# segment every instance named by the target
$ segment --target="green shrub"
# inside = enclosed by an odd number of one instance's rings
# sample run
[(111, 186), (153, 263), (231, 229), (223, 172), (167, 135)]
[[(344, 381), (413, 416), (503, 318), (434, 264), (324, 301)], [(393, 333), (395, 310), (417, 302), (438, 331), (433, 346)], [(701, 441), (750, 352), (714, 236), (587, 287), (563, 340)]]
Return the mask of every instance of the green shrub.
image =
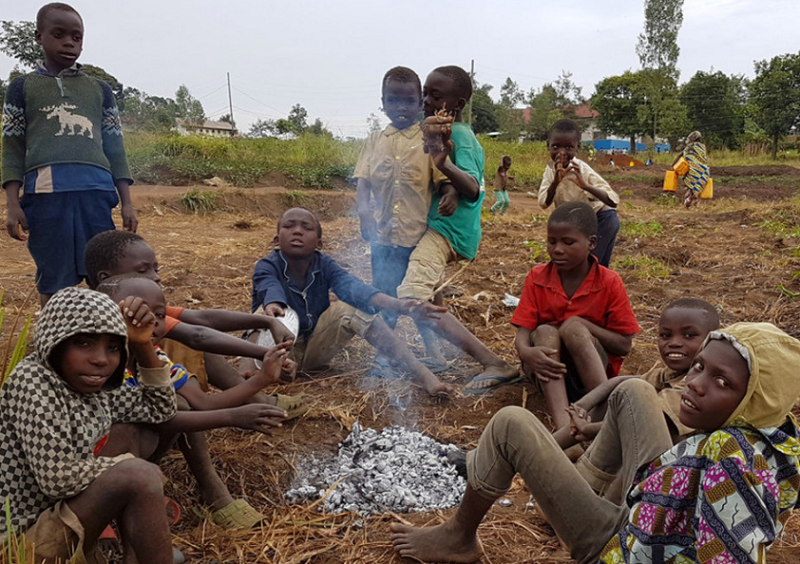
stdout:
[(623, 220), (621, 224), (621, 234), (627, 237), (638, 238), (646, 237), (655, 238), (660, 237), (663, 232), (663, 226), (660, 222), (653, 220), (646, 221), (628, 220)]
[(635, 256), (627, 255), (615, 261), (615, 268), (632, 270), (635, 277), (641, 279), (668, 279), (670, 275), (670, 269), (664, 262), (656, 258), (643, 255)]
[(197, 213), (206, 213), (221, 210), (220, 195), (216, 192), (193, 189), (180, 197), (179, 202), (188, 210)]

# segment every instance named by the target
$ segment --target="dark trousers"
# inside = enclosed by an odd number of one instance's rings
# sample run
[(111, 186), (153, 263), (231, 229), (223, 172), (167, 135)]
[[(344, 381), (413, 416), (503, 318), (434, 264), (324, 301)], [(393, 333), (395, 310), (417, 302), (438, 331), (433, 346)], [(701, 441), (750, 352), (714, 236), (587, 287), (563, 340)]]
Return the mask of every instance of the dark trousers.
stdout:
[(591, 252), (597, 259), (601, 266), (609, 267), (613, 250), (615, 245), (616, 236), (620, 228), (620, 221), (616, 210), (610, 209), (601, 211), (597, 213), (598, 225), (598, 240), (595, 249)]
[[(383, 293), (393, 297), (397, 296), (396, 292), (398, 287), (402, 282), (405, 276), (411, 254), (415, 247), (405, 247), (381, 245), (373, 243), (371, 249), (372, 285)], [(393, 328), (396, 324), (398, 316), (385, 312), (381, 312), (385, 320)]]

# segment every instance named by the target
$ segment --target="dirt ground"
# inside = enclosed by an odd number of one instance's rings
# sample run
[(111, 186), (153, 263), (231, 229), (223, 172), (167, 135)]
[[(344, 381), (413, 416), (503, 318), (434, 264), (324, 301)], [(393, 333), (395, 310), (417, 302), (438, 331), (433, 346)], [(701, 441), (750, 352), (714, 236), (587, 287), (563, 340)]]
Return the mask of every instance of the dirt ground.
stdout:
[[(183, 507), (183, 518), (175, 528), (176, 542), (191, 562), (398, 562), (387, 539), (391, 515), (362, 519), (352, 515), (328, 516), (307, 508), (285, 506), (281, 493), (291, 479), (294, 462), (311, 452), (334, 451), (355, 420), (375, 429), (394, 424), (409, 426), (466, 449), (473, 447), (490, 417), (504, 405), (524, 405), (546, 420), (541, 399), (529, 385), (506, 386), (485, 395), (459, 397), (440, 403), (403, 380), (388, 381), (365, 376), (373, 353), (365, 343), (356, 338), (327, 372), (304, 377), (280, 390), (286, 393), (307, 392), (313, 407), (306, 416), (269, 436), (226, 430), (209, 433), (212, 455), (234, 497), (243, 496), (271, 517), (261, 530), (239, 533), (224, 531), (204, 520), (193, 483), (180, 456), (172, 454), (163, 466), (169, 479), (168, 492)], [(621, 196), (620, 215), (627, 228), (618, 236), (614, 267), (622, 275), (642, 329), (621, 373), (637, 375), (658, 361), (655, 326), (661, 307), (677, 297), (695, 295), (719, 306), (723, 324), (743, 320), (770, 320), (800, 338), (800, 242), (793, 233), (770, 230), (768, 225), (800, 226), (800, 171), (789, 167), (730, 167), (716, 170), (715, 198), (690, 211), (660, 193), (663, 168), (604, 171), (615, 176), (613, 186)], [(139, 232), (156, 249), (169, 304), (194, 308), (225, 308), (247, 311), (250, 303), (250, 278), (254, 262), (269, 251), (277, 217), (288, 207), (301, 204), (318, 213), (323, 221), (325, 250), (352, 272), (369, 280), (369, 247), (360, 240), (353, 191), (301, 191), (275, 187), (248, 189), (218, 189), (222, 210), (204, 215), (187, 214), (177, 201), (187, 187), (135, 186), (133, 193), (140, 220)], [(519, 295), (529, 268), (547, 260), (544, 245), (546, 215), (525, 191), (511, 193), (511, 208), (504, 217), (484, 216), (482, 246), (478, 258), (453, 280), (446, 299), (451, 311), (494, 351), (514, 363), (512, 309), (500, 303), (505, 293)], [(494, 507), (480, 530), (488, 562), (570, 562), (551, 529), (535, 511), (525, 507), (528, 497), (521, 482), (514, 482), (511, 508)], [(33, 299), (25, 301), (33, 286), (34, 266), (23, 245), (6, 238), (0, 247), (0, 283), (6, 315), (0, 346), (5, 346), (15, 314), (33, 311)], [(800, 515), (793, 516), (779, 544), (770, 553), (769, 562), (786, 563), (800, 561)], [(477, 364), (450, 351), (454, 366), (441, 377), (461, 386), (479, 371)], [(416, 524), (441, 522), (449, 511), (402, 516)], [(417, 353), (421, 352), (409, 323), (401, 322), (400, 333)]]

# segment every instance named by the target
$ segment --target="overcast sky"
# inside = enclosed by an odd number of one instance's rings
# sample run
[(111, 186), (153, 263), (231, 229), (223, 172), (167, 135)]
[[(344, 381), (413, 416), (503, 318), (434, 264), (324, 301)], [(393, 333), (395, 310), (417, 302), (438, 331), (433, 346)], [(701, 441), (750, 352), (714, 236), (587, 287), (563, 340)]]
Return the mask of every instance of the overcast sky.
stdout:
[[(468, 69), (474, 58), (477, 82), (494, 84), (493, 97), (498, 98), (500, 85), (510, 76), (525, 91), (556, 79), (562, 70), (570, 71), (587, 98), (598, 80), (640, 67), (634, 45), (643, 28), (644, 0), (549, 2), (538, 0), (453, 1), (449, 0), (298, 0), (278, 2), (249, 0), (73, 0), (72, 5), (83, 15), (86, 31), (82, 62), (101, 66), (123, 83), (154, 95), (172, 97), (180, 84), (186, 84), (212, 119), (228, 112), (226, 72), (231, 74), (234, 117), (244, 132), (256, 118), (284, 118), (296, 102), (307, 108), (310, 122), (318, 116), (337, 136), (365, 136), (370, 112), (380, 115), (380, 82), (385, 71), (396, 65), (410, 66), (423, 78), (435, 67), (453, 63)], [(681, 82), (685, 82), (700, 69), (753, 76), (753, 62), (800, 50), (800, 0), (684, 0), (684, 22), (679, 34)], [(37, 3), (30, 0), (0, 0), (0, 19), (34, 20)], [(7, 77), (15, 62), (0, 54), (0, 76)]]

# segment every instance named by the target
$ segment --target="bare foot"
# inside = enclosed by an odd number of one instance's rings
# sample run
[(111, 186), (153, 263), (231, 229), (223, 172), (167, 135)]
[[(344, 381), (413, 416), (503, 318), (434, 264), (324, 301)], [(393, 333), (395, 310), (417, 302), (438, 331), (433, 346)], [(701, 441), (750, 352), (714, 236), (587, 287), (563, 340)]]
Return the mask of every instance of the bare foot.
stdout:
[(397, 523), (390, 524), (392, 542), (397, 553), (402, 557), (406, 557), (428, 562), (445, 562), (468, 563), (476, 562), (483, 554), (483, 547), (476, 535), (466, 535), (462, 532), (454, 528), (450, 521), (441, 525), (427, 528), (417, 528)]
[(519, 375), (519, 369), (503, 361), (502, 364), (494, 365), (488, 365), (484, 367), (484, 371), (474, 377), (464, 388), (468, 390), (473, 389), (482, 389), (494, 387), (504, 384), (511, 380), (516, 379)]
[(434, 374), (428, 372), (427, 374), (423, 373), (420, 378), (421, 378), (423, 387), (429, 395), (436, 397), (452, 397), (455, 393), (455, 389), (453, 386), (446, 384), (438, 379)]

